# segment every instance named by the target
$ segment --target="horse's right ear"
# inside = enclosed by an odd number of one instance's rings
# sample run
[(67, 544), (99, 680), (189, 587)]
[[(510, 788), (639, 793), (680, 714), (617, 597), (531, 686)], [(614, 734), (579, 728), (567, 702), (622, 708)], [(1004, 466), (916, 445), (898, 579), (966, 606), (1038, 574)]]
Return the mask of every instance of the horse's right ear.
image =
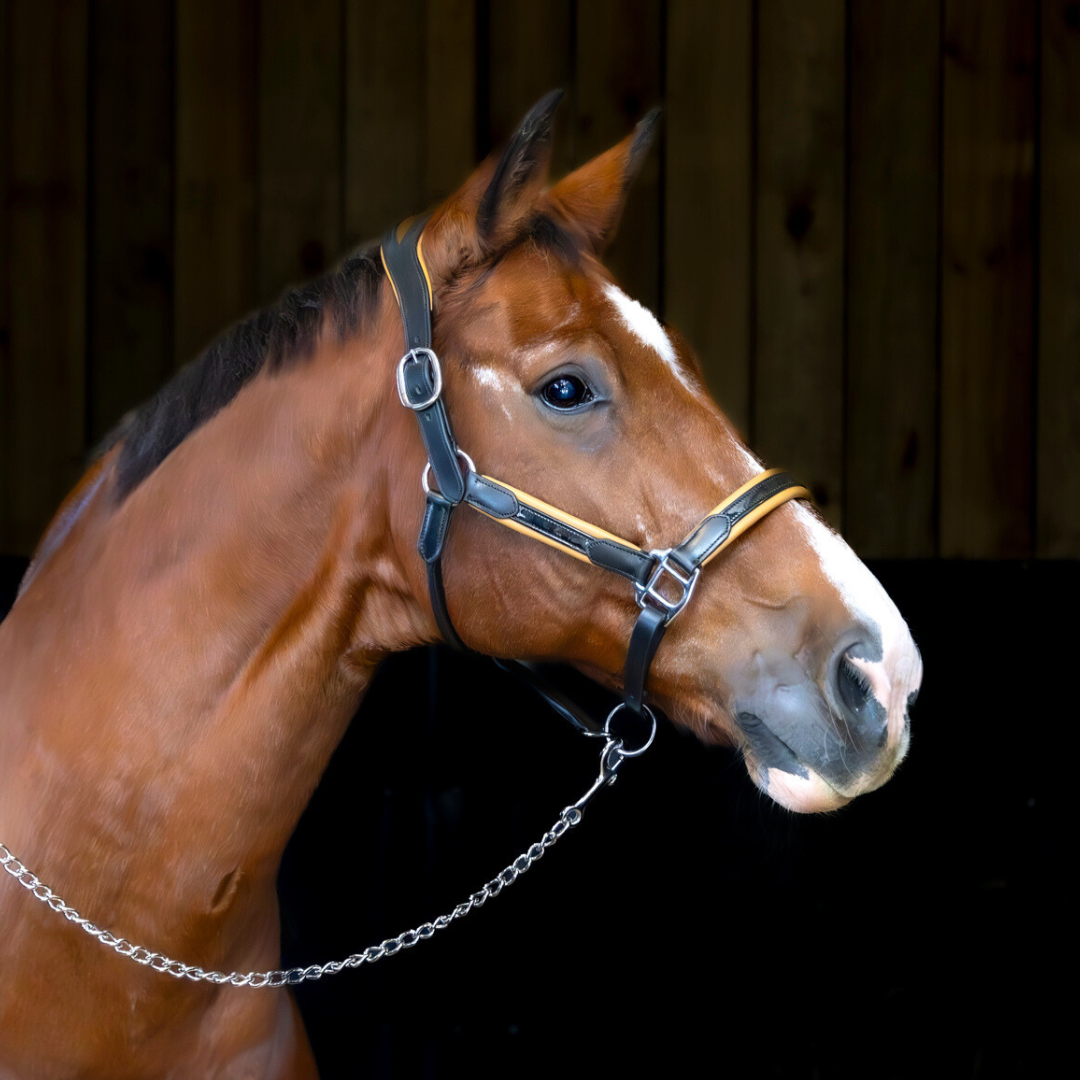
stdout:
[(435, 213), (424, 234), (423, 245), (424, 255), (434, 276), (444, 280), (463, 267), (480, 261), (513, 237), (523, 220), (531, 214), (544, 187), (550, 155), (552, 119), (564, 93), (561, 89), (549, 93), (533, 106), (500, 156), (486, 159), (457, 193)]
[(550, 190), (548, 197), (568, 221), (579, 229), (596, 253), (600, 254), (613, 237), (624, 207), (631, 183), (639, 171), (653, 138), (660, 113), (660, 109), (653, 109), (636, 127), (634, 131), (615, 146), (567, 175)]

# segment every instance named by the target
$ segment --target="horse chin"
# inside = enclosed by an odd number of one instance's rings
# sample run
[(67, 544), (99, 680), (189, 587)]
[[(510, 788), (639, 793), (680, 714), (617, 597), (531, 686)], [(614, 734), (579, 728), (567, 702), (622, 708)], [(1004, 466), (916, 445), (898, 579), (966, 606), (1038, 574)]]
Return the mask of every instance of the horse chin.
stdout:
[(749, 753), (745, 758), (745, 763), (750, 776), (757, 787), (784, 808), (797, 813), (819, 813), (837, 810), (851, 801), (851, 797), (841, 794), (816, 772), (808, 767), (803, 770), (806, 775), (799, 775), (762, 765)]

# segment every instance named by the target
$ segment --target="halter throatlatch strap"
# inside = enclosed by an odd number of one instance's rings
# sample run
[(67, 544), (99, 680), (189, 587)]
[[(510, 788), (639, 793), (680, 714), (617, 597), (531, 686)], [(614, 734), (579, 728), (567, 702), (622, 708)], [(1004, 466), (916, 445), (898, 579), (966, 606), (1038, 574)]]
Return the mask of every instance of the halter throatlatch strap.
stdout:
[[(455, 508), (463, 502), (495, 521), (577, 558), (632, 580), (640, 610), (630, 639), (624, 676), (625, 707), (639, 715), (646, 715), (645, 686), (650, 666), (668, 625), (689, 601), (703, 567), (765, 515), (791, 499), (811, 497), (809, 491), (780, 470), (769, 470), (752, 479), (711, 510), (676, 548), (649, 551), (496, 479), (480, 474), (454, 441), (442, 396), (442, 370), (432, 346), (432, 285), (422, 258), (421, 239), (427, 216), (406, 221), (385, 236), (381, 256), (401, 311), (407, 349), (397, 368), (398, 397), (417, 417), (429, 459), (422, 478), (427, 502), (417, 547), (427, 566), (429, 592), (436, 621), (446, 643), (466, 651), (447, 610), (441, 563), (447, 532)], [(597, 734), (601, 726), (551, 685), (533, 665), (499, 661), (499, 665), (529, 684), (560, 714), (582, 730)], [(428, 483), (428, 471), (435, 477), (436, 489)]]

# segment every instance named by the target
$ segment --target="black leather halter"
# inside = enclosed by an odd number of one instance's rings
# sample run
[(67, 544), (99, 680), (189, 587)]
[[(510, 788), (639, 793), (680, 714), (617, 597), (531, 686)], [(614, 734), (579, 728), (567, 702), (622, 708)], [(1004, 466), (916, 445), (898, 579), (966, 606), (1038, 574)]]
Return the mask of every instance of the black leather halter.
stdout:
[[(676, 548), (647, 551), (503, 482), (478, 473), (471, 459), (456, 446), (444, 403), (440, 362), (432, 347), (432, 287), (420, 248), (427, 216), (407, 220), (385, 236), (381, 256), (400, 307), (407, 350), (397, 366), (397, 387), (401, 402), (416, 414), (429, 459), (422, 478), (427, 504), (417, 547), (427, 566), (429, 593), (437, 624), (447, 644), (466, 650), (449, 617), (440, 563), (453, 510), (463, 502), (501, 524), (546, 543), (574, 557), (626, 577), (632, 582), (640, 611), (631, 636), (624, 674), (624, 704), (632, 713), (651, 716), (644, 701), (648, 670), (669, 623), (689, 601), (703, 566), (770, 511), (794, 498), (810, 498), (810, 493), (780, 469), (764, 472), (729, 496), (703, 518)], [(499, 662), (538, 690), (559, 713), (583, 730), (597, 732), (597, 724), (544, 680), (533, 664)]]

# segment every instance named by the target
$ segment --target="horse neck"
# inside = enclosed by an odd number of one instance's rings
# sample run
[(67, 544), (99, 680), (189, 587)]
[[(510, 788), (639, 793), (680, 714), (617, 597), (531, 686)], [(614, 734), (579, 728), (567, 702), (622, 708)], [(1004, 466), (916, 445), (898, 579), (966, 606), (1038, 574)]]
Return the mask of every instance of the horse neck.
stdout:
[[(418, 479), (422, 453), (393, 394), (393, 364), (401, 344), (396, 312), (384, 306), (372, 329), (358, 341), (323, 343), (312, 356), (257, 377), (225, 409), (190, 435), (122, 502), (106, 476), (0, 628), (0, 670), (13, 675), (0, 695), (0, 748), (13, 766), (0, 790), (0, 838), (59, 877), (96, 883), (95, 918), (106, 919), (143, 888), (147, 905), (167, 897), (206, 908), (230, 868), (271, 886), (282, 849), (382, 656), (430, 637), (431, 623), (406, 572), (422, 501), (393, 499), (396, 472)], [(78, 851), (122, 854), (124, 888), (98, 856), (80, 879)], [(162, 881), (162, 853), (182, 851), (198, 837), (196, 857), (172, 857)], [(37, 826), (47, 819), (52, 825), (47, 838)], [(115, 450), (104, 469), (115, 470)]]

